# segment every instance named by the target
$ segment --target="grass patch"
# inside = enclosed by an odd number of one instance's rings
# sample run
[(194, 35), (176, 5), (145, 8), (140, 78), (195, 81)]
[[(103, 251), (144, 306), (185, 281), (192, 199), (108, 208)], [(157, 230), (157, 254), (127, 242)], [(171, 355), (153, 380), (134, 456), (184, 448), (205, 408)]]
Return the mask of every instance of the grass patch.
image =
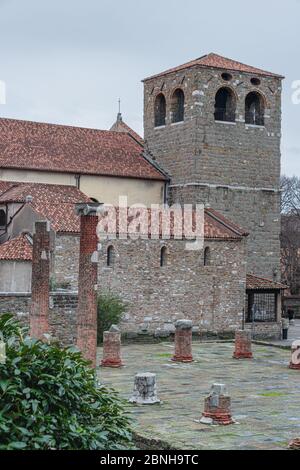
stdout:
[(260, 395), (260, 396), (267, 397), (281, 397), (286, 395), (285, 393), (281, 392), (265, 392), (261, 394)]
[(160, 354), (156, 354), (155, 356), (159, 358), (170, 358), (172, 355), (169, 353), (162, 353)]

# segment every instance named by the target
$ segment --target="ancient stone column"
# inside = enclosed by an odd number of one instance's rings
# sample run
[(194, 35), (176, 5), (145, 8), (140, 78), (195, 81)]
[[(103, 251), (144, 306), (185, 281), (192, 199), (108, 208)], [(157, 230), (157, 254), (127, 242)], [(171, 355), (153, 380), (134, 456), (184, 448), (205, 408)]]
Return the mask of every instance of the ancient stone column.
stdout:
[(252, 342), (251, 331), (241, 330), (237, 330), (235, 334), (235, 351), (233, 357), (236, 359), (251, 359), (253, 358), (252, 349)]
[(199, 421), (203, 424), (214, 425), (229, 425), (234, 423), (231, 414), (231, 399), (226, 390), (226, 386), (223, 384), (213, 384), (210, 394), (205, 400), (205, 405), (201, 420)]
[(288, 449), (293, 450), (300, 450), (300, 438), (297, 438), (291, 441), (290, 442), (288, 446)]
[(160, 399), (157, 396), (156, 379), (156, 375), (152, 373), (143, 373), (135, 375), (135, 379), (133, 395), (128, 402), (143, 405), (150, 405), (160, 403)]
[(97, 285), (98, 263), (98, 254), (97, 250), (98, 244), (98, 240), (96, 231), (98, 222), (97, 208), (101, 207), (97, 204), (76, 204), (76, 211), (80, 218), (80, 243), (79, 266), (78, 293), (77, 330), (77, 347), (81, 350), (83, 357), (91, 362), (93, 367), (96, 368), (97, 338)]
[(298, 341), (294, 341), (292, 345), (292, 357), (289, 368), (295, 370), (300, 370), (300, 340), (296, 340)]
[(172, 359), (175, 362), (183, 362), (187, 363), (193, 361), (192, 350), (192, 321), (188, 320), (178, 320), (175, 325), (176, 329), (175, 334), (175, 353)]
[(50, 279), (50, 223), (46, 221), (37, 221), (35, 224), (35, 232), (33, 236), (33, 247), (32, 270), (32, 291), (30, 317), (30, 336), (34, 338), (44, 340), (44, 334), (50, 334), (49, 319), (49, 301)]
[(103, 358), (101, 364), (102, 367), (106, 367), (117, 368), (124, 366), (123, 365), (121, 357), (121, 333), (118, 327), (113, 324), (109, 331), (104, 332), (103, 337)]

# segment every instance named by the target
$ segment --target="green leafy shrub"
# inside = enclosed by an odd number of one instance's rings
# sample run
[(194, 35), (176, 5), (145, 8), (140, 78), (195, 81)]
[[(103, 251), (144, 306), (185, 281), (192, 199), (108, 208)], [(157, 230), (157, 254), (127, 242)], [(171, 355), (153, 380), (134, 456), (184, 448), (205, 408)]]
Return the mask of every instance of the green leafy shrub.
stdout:
[(127, 308), (126, 304), (117, 296), (109, 292), (108, 293), (104, 293), (98, 296), (98, 313), (97, 328), (98, 344), (101, 344), (103, 340), (103, 332), (108, 331), (113, 324), (118, 325), (120, 322)]
[(130, 422), (125, 412), (124, 403), (114, 391), (96, 384), (94, 372), (76, 349), (61, 349), (56, 345), (50, 345), (30, 338), (23, 327), (9, 315), (2, 315), (0, 319), (0, 330), (6, 345), (6, 364), (0, 364), (0, 450), (19, 449), (64, 449), (75, 450), (92, 449), (109, 450), (127, 448), (131, 446)]

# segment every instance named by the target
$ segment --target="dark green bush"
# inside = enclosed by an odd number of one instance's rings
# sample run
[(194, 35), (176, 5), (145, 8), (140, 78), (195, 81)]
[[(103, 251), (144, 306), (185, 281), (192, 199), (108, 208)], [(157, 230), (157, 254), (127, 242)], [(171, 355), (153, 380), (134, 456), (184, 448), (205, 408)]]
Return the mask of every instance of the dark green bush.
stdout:
[(109, 292), (108, 293), (104, 293), (98, 296), (98, 315), (97, 328), (98, 344), (102, 344), (103, 340), (103, 332), (108, 331), (113, 324), (118, 325), (120, 322), (127, 308), (126, 304), (117, 296)]
[(94, 371), (88, 367), (88, 364), (75, 349), (61, 349), (56, 345), (51, 345), (29, 338), (25, 329), (9, 315), (2, 315), (0, 319), (0, 330), (6, 343), (7, 356), (6, 364), (0, 364), (0, 450), (19, 449), (106, 449), (111, 450), (131, 447), (131, 437), (129, 421), (124, 410), (124, 404), (119, 398), (116, 392), (96, 384)]

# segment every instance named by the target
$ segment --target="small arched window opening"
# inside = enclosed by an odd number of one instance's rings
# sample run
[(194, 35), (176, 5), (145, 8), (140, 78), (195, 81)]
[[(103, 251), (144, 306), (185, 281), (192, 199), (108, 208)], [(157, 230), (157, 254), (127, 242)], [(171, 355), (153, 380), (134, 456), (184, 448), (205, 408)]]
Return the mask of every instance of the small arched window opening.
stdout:
[(215, 104), (215, 114), (214, 112), (215, 120), (218, 121), (235, 122), (236, 104), (236, 100), (235, 96), (233, 92), (230, 88), (222, 88), (216, 93)]
[(206, 247), (204, 251), (204, 266), (210, 266), (211, 262), (211, 255), (210, 248), (208, 247)]
[(257, 78), (251, 78), (251, 84), (255, 86), (260, 86), (261, 82), (261, 80)]
[(231, 81), (233, 77), (232, 76), (230, 73), (223, 73), (222, 75), (222, 79), (225, 81)]
[(264, 117), (265, 109), (263, 97), (259, 93), (255, 92), (252, 92), (247, 95), (245, 102), (245, 120), (246, 124), (264, 126)]
[(107, 250), (107, 266), (110, 267), (114, 266), (115, 260), (115, 250), (113, 246), (109, 246)]
[(6, 211), (3, 209), (1, 209), (0, 212), (0, 228), (5, 228), (6, 226)]
[(163, 267), (167, 265), (167, 249), (166, 247), (162, 247), (160, 253), (160, 266)]
[(161, 93), (156, 97), (155, 102), (155, 110), (154, 108), (155, 116), (155, 127), (165, 126), (166, 122), (166, 101), (165, 96)]
[(171, 101), (172, 123), (175, 123), (184, 121), (184, 104), (185, 100), (184, 93), (181, 89), (178, 89), (173, 93)]

